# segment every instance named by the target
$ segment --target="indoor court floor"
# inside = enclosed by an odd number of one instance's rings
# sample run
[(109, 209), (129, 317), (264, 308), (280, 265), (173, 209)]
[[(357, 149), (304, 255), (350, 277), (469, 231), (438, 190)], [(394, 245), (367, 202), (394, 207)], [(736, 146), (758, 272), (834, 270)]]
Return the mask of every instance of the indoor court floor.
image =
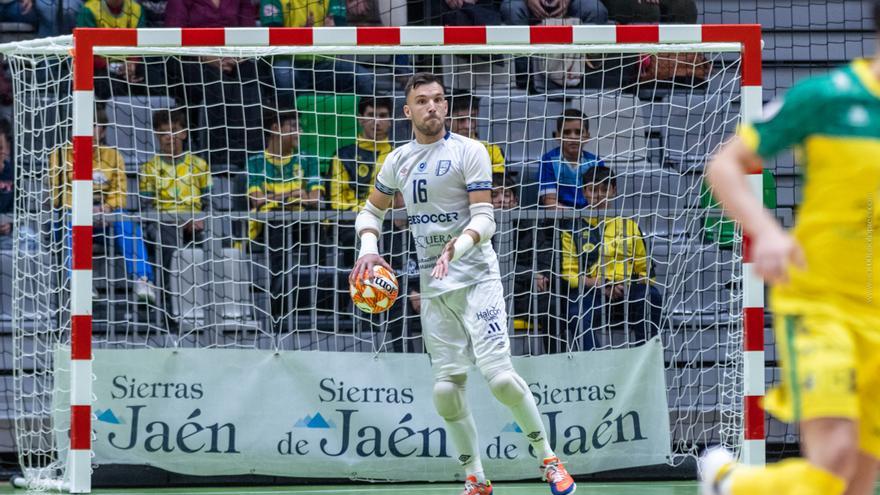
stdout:
[[(305, 495), (330, 495), (377, 494), (402, 495), (406, 494), (421, 495), (457, 495), (462, 488), (456, 484), (433, 484), (429, 485), (409, 484), (382, 484), (374, 485), (307, 486), (247, 488), (243, 487), (217, 488), (132, 489), (124, 490), (96, 490), (92, 493), (103, 495)], [(578, 486), (577, 494), (614, 495), (698, 495), (697, 485), (693, 482), (643, 482), (639, 483), (583, 483)], [(546, 485), (531, 483), (497, 483), (494, 490), (496, 495), (543, 495), (549, 493)], [(13, 491), (10, 487), (0, 488), (1, 494), (14, 493), (24, 495), (26, 491)], [(880, 495), (880, 489), (876, 493)]]

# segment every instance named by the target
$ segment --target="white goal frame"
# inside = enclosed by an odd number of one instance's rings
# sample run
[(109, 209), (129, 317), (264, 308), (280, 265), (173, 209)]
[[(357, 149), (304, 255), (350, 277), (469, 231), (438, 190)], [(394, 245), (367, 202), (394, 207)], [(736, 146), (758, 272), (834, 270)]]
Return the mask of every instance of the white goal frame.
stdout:
[[(574, 26), (503, 26), (389, 27), (148, 29), (75, 29), (73, 37), (73, 133), (72, 236), (70, 405), (70, 448), (67, 469), (70, 493), (89, 493), (91, 489), (92, 425), (92, 247), (93, 227), (92, 198), (94, 95), (94, 56), (154, 53), (173, 48), (187, 47), (195, 50), (228, 47), (247, 53), (262, 49), (270, 53), (358, 54), (394, 53), (404, 48), (408, 53), (455, 54), (491, 53), (494, 46), (504, 45), (506, 51), (536, 51), (547, 54), (590, 52), (626, 53), (704, 51), (740, 52), (741, 56), (741, 121), (748, 122), (760, 117), (762, 110), (761, 25), (578, 25)], [(753, 465), (762, 465), (765, 459), (765, 418), (760, 402), (765, 393), (764, 358), (764, 301), (763, 282), (752, 270), (748, 236), (743, 241), (743, 427), (741, 461)], [(749, 178), (753, 190), (760, 198), (763, 186), (761, 170), (756, 170)]]

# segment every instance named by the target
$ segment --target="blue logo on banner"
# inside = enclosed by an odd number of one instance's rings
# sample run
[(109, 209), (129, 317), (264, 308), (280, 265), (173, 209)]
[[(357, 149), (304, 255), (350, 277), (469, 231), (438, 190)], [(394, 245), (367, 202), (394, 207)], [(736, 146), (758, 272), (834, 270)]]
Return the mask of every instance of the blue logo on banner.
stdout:
[(503, 429), (500, 431), (503, 433), (522, 433), (522, 430), (518, 424), (514, 422), (505, 425)]
[(436, 176), (440, 176), (444, 175), (448, 172), (451, 167), (451, 160), (439, 160), (436, 172)]
[(324, 429), (333, 429), (337, 426), (331, 421), (326, 420), (319, 412), (314, 416), (306, 415), (305, 417), (298, 420), (294, 425), (295, 428)]
[(123, 421), (116, 417), (116, 416), (111, 409), (109, 409), (102, 411), (100, 409), (95, 412), (97, 420), (101, 422), (112, 424), (123, 424)]

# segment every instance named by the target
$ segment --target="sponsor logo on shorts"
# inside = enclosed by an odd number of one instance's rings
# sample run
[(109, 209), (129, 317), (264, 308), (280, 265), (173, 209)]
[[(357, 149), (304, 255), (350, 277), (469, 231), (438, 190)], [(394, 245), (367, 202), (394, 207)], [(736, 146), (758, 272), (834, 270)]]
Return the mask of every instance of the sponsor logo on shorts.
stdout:
[(483, 310), (476, 313), (476, 317), (478, 321), (483, 320), (488, 322), (496, 320), (501, 313), (501, 309), (496, 307), (492, 307)]

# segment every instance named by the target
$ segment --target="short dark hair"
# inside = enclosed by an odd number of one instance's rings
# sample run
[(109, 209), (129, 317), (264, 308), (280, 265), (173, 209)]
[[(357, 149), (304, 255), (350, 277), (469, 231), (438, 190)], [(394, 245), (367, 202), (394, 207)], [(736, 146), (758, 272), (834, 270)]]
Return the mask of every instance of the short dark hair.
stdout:
[(357, 108), (357, 114), (362, 117), (370, 106), (375, 109), (380, 108), (386, 108), (390, 114), (393, 110), (393, 103), (390, 97), (360, 97)]
[(458, 112), (466, 112), (471, 113), (475, 110), (479, 109), (480, 102), (479, 97), (469, 94), (453, 94), (450, 100), (450, 108), (449, 113), (450, 115)]
[(581, 111), (574, 108), (568, 108), (563, 111), (563, 113), (557, 120), (556, 130), (557, 134), (561, 132), (566, 120), (580, 120), (583, 128), (589, 131), (589, 118)]
[(604, 185), (608, 187), (612, 187), (616, 189), (616, 179), (613, 173), (609, 167), (602, 165), (592, 167), (585, 171), (582, 176), (582, 180), (585, 187), (590, 184), (597, 185)]
[(502, 187), (506, 189), (510, 189), (513, 194), (516, 195), (516, 183), (512, 176), (508, 173), (497, 173), (497, 172), (492, 175), (493, 188)]
[(440, 85), (445, 95), (446, 89), (442, 77), (443, 76), (428, 72), (417, 72), (410, 78), (405, 87), (405, 97), (408, 98), (408, 96), (412, 90), (422, 85), (436, 83)]
[(187, 125), (187, 119), (184, 110), (159, 109), (153, 113), (153, 130), (158, 131), (161, 127), (166, 126), (171, 127), (174, 122), (178, 124), (185, 129)]
[(263, 114), (263, 126), (265, 131), (270, 131), (273, 125), (277, 125), (281, 126), (283, 122), (290, 121), (298, 121), (298, 114), (294, 110), (279, 112), (272, 109), (266, 109)]

